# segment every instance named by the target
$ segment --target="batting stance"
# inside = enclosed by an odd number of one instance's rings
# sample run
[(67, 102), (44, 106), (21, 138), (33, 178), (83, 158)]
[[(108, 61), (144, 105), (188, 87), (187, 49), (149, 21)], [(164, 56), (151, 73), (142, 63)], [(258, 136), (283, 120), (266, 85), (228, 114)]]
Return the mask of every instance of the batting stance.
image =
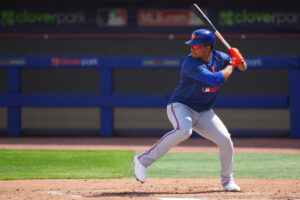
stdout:
[(193, 32), (190, 40), (185, 43), (191, 46), (191, 53), (183, 60), (181, 71), (179, 84), (169, 99), (167, 107), (167, 115), (175, 130), (167, 133), (149, 149), (139, 154), (134, 156), (134, 172), (136, 179), (142, 183), (146, 181), (146, 168), (167, 153), (171, 147), (177, 145), (190, 137), (193, 130), (202, 136), (214, 142), (218, 147), (221, 166), (221, 183), (225, 191), (240, 191), (240, 187), (234, 182), (233, 173), (233, 144), (228, 131), (226, 127), (212, 109), (219, 90), (219, 86), (229, 78), (234, 71), (245, 71), (247, 68), (245, 60), (236, 48), (229, 49), (229, 55), (216, 50), (214, 50), (215, 38), (213, 33), (206, 29), (200, 29)]

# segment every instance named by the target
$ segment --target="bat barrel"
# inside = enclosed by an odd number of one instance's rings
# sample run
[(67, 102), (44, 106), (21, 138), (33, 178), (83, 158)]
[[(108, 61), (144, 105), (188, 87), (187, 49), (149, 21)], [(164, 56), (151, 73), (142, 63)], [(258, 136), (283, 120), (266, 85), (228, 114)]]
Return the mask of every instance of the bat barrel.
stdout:
[(208, 28), (210, 30), (214, 33), (217, 31), (213, 24), (211, 22), (206, 16), (203, 11), (199, 8), (197, 4), (193, 4), (192, 3), (191, 8), (194, 12), (202, 21)]
[(212, 31), (219, 40), (224, 44), (227, 49), (230, 49), (231, 47), (222, 36), (214, 26), (212, 23), (203, 12), (198, 6), (197, 4), (193, 4), (192, 3), (191, 8), (194, 12), (202, 21), (210, 31)]

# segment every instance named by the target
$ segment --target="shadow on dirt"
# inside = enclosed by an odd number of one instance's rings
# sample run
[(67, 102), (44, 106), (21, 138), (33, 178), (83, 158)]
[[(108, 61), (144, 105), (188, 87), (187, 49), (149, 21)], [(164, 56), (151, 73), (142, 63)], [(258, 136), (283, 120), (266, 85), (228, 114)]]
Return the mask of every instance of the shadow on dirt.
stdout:
[(83, 196), (86, 198), (122, 198), (127, 197), (131, 198), (136, 197), (145, 197), (169, 195), (180, 195), (197, 194), (201, 194), (220, 193), (227, 193), (221, 190), (216, 190), (214, 191), (201, 191), (183, 192), (179, 192), (175, 191), (169, 192), (138, 192), (134, 191), (130, 192), (108, 192), (100, 194), (88, 196)]

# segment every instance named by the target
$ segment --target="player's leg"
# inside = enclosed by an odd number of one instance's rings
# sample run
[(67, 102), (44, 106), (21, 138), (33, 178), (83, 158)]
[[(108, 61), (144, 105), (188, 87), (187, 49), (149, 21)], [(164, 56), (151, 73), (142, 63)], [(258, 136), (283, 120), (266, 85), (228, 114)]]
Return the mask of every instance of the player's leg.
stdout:
[(192, 122), (191, 113), (189, 109), (184, 105), (180, 103), (175, 103), (168, 105), (167, 110), (168, 117), (173, 126), (174, 130), (171, 131), (167, 133), (159, 140), (148, 150), (145, 151), (139, 155), (139, 159), (141, 163), (146, 166), (150, 166), (155, 160), (157, 160), (170, 150), (170, 148), (176, 145), (190, 137), (192, 133)]
[(217, 115), (212, 110), (208, 110), (198, 114), (198, 118), (193, 128), (197, 133), (210, 140), (214, 142), (219, 148), (219, 154), (221, 166), (221, 181), (222, 185), (225, 190), (236, 191), (240, 190), (238, 186), (234, 183), (233, 176), (233, 160), (234, 150), (232, 141), (229, 133), (227, 129), (223, 123)]
[[(134, 157), (137, 164), (134, 165), (139, 165), (139, 164), (145, 168), (149, 166), (168, 152), (170, 148), (174, 147), (191, 136), (192, 132), (192, 120), (191, 113), (189, 108), (183, 104), (179, 103), (174, 103), (167, 106), (167, 111), (168, 117), (174, 128), (175, 129), (167, 133), (159, 140), (149, 149)], [(142, 167), (141, 174), (142, 180), (136, 176), (139, 181), (144, 182), (146, 178), (143, 174), (144, 169)], [(138, 171), (137, 169), (137, 173), (139, 173)]]

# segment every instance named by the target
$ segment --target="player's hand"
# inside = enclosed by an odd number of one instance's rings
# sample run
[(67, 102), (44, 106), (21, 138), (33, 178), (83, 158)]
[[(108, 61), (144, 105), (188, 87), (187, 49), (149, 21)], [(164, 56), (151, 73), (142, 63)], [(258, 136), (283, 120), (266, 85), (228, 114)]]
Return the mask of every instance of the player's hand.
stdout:
[(230, 65), (233, 65), (231, 66), (236, 67), (240, 65), (241, 62), (242, 61), (236, 58), (234, 58), (230, 61)]
[(229, 54), (229, 55), (232, 59), (233, 60), (229, 63), (232, 65), (236, 67), (237, 66), (242, 63), (244, 63), (245, 60), (242, 55), (237, 48), (231, 48), (228, 50)]

